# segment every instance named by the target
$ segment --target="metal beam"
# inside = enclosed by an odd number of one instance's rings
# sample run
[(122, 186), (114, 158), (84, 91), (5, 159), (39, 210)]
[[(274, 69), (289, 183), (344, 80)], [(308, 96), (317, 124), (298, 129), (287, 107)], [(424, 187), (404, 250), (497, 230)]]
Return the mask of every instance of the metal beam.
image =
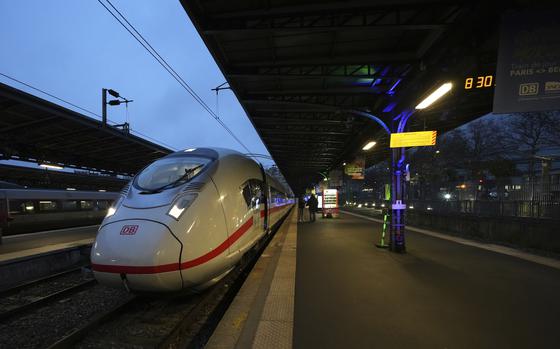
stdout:
[(316, 130), (318, 131), (296, 130), (272, 129), (260, 128), (260, 131), (266, 134), (271, 135), (308, 135), (327, 136), (325, 135), (332, 136), (342, 136), (346, 137), (351, 135), (351, 132), (346, 132), (326, 131)]
[(283, 162), (304, 162), (309, 163), (316, 164), (320, 163), (331, 164), (335, 158), (333, 157), (323, 157), (319, 159), (307, 158), (286, 158), (280, 159), (279, 157), (278, 161)]
[[(413, 12), (424, 11), (428, 9), (433, 12), (440, 10), (444, 14), (451, 8), (455, 8), (460, 6), (460, 2), (452, 3), (445, 1), (422, 2), (416, 3), (379, 4), (365, 0), (363, 1), (333, 2), (329, 3), (323, 2), (300, 4), (289, 6), (262, 6), (258, 9), (254, 10), (243, 10), (217, 13), (207, 16), (211, 22), (218, 21), (227, 21), (231, 20), (240, 21), (246, 21), (250, 20), (261, 21), (269, 21), (272, 19), (285, 19), (310, 17), (311, 21), (316, 20), (318, 15), (326, 18), (337, 17), (341, 17), (340, 21), (348, 22), (352, 16), (361, 16), (363, 22), (363, 17), (372, 16), (372, 20), (383, 20), (380, 15), (388, 17), (395, 21), (400, 22), (410, 18), (403, 16), (403, 12)], [(294, 25), (298, 25), (287, 21), (283, 26)], [(255, 24), (265, 23), (267, 22), (256, 22)], [(446, 20), (445, 16), (442, 20)]]
[(344, 112), (343, 109), (354, 108), (360, 108), (364, 107), (363, 105), (356, 103), (356, 99), (367, 100), (359, 95), (351, 95), (341, 96), (337, 95), (329, 96), (290, 96), (280, 95), (273, 98), (258, 98), (259, 96), (254, 95), (252, 96), (244, 96), (242, 100), (244, 104), (251, 105), (259, 104), (268, 105), (276, 105), (280, 107), (279, 111), (286, 111), (291, 109), (302, 110), (302, 108), (308, 107), (310, 112)]
[(259, 96), (263, 95), (274, 96), (301, 96), (305, 95), (314, 96), (334, 96), (363, 94), (368, 95), (377, 95), (386, 91), (391, 86), (386, 86), (386, 88), (381, 88), (377, 86), (373, 87), (351, 86), (344, 88), (309, 89), (291, 89), (269, 90), (250, 90), (245, 92), (247, 96)]
[(319, 156), (316, 158), (305, 157), (295, 158), (284, 157), (280, 157), (275, 161), (284, 162), (291, 162), (298, 161), (314, 163), (321, 163), (326, 162), (330, 163), (335, 160), (335, 156), (323, 156), (319, 157)]
[(126, 148), (131, 148), (130, 144), (121, 144), (123, 143), (113, 146), (101, 147), (97, 149), (89, 151), (87, 151), (83, 152), (87, 155), (95, 154), (101, 152), (105, 152), (112, 151), (117, 149)]
[(54, 134), (43, 137), (36, 138), (34, 141), (37, 142), (43, 142), (48, 141), (52, 139), (57, 139), (61, 140), (68, 136), (73, 135), (79, 134), (81, 133), (93, 131), (97, 131), (97, 129), (83, 127), (85, 128), (78, 129), (74, 129), (70, 131)]
[(283, 143), (288, 141), (291, 142), (295, 142), (305, 144), (311, 143), (316, 144), (345, 144), (345, 142), (343, 141), (336, 141), (328, 139), (329, 140), (322, 138), (311, 138), (307, 137), (304, 139), (301, 137), (283, 137), (281, 138), (272, 138), (274, 139), (267, 138), (267, 144), (273, 144), (277, 142)]
[(259, 60), (253, 61), (247, 60), (232, 62), (227, 70), (246, 67), (260, 67), (283, 66), (307, 66), (315, 64), (322, 65), (336, 65), (347, 64), (356, 65), (366, 61), (372, 62), (374, 64), (416, 63), (419, 58), (415, 51), (403, 51), (399, 52), (390, 52), (386, 53), (374, 52), (367, 54), (348, 55), (337, 57), (323, 57), (325, 56), (315, 57), (310, 56), (272, 60)]
[[(120, 139), (115, 137), (111, 135), (107, 136), (109, 137), (100, 138), (96, 137), (88, 140), (86, 141), (82, 140), (78, 140), (78, 141), (71, 144), (71, 146), (76, 147), (81, 147), (80, 152), (84, 150), (83, 146), (88, 146), (92, 144), (101, 145), (101, 146), (109, 144), (116, 140), (119, 141), (123, 141), (123, 139)], [(59, 142), (54, 143), (58, 145)], [(69, 140), (65, 140), (63, 141), (67, 141)], [(131, 145), (129, 144), (129, 146), (133, 146)]]
[(269, 125), (271, 124), (283, 126), (309, 126), (330, 125), (328, 126), (336, 125), (340, 127), (345, 127), (346, 120), (334, 120), (312, 119), (299, 119), (301, 120), (284, 118), (268, 117), (252, 117), (253, 120), (256, 121), (257, 125), (261, 129), (263, 125)]
[(344, 64), (324, 65), (314, 64), (310, 65), (282, 66), (277, 66), (251, 67), (239, 69), (229, 69), (226, 73), (226, 75), (233, 78), (256, 77), (260, 78), (267, 77), (316, 77), (321, 78), (325, 77), (348, 78), (391, 78), (389, 79), (399, 78), (401, 74), (396, 72), (398, 69), (388, 67), (390, 70), (382, 73), (387, 67), (363, 63), (361, 64)]
[(58, 118), (58, 116), (52, 116), (50, 117), (46, 117), (25, 122), (17, 124), (7, 127), (0, 129), (0, 133), (4, 133), (11, 132), (18, 130), (18, 129), (27, 128), (51, 121)]
[(378, 24), (350, 25), (325, 25), (293, 27), (254, 27), (252, 28), (248, 26), (240, 28), (225, 27), (225, 26), (202, 30), (204, 35), (211, 35), (213, 36), (225, 34), (232, 34), (260, 33), (288, 34), (296, 32), (302, 32), (306, 33), (332, 31), (344, 30), (345, 32), (352, 31), (363, 32), (364, 30), (385, 31), (403, 30), (407, 31), (412, 30), (422, 30), (431, 31), (436, 30), (441, 31), (446, 28), (446, 24), (417, 23), (419, 24)]
[(330, 158), (338, 156), (338, 154), (330, 151), (323, 151), (314, 149), (310, 152), (306, 152), (305, 154), (298, 154), (302, 150), (290, 149), (273, 149), (272, 151), (274, 154), (275, 160), (279, 161), (287, 158), (291, 159), (292, 158), (294, 159), (303, 158), (307, 159), (311, 157), (312, 158), (323, 156), (330, 159)]

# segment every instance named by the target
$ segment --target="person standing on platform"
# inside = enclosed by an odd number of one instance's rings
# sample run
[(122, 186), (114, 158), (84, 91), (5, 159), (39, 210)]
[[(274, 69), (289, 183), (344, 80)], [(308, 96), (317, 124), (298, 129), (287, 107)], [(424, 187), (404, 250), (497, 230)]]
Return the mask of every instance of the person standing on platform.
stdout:
[(310, 222), (315, 222), (316, 216), (315, 218), (315, 214), (317, 210), (318, 205), (318, 201), (314, 194), (311, 194), (311, 195), (307, 202), (307, 206), (309, 207), (310, 218)]
[(298, 222), (304, 222), (304, 211), (306, 204), (303, 194), (298, 198)]

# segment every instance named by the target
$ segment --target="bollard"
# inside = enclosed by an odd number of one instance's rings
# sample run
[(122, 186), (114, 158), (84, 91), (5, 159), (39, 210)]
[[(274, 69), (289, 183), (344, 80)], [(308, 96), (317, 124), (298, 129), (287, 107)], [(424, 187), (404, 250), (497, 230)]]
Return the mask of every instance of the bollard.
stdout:
[(375, 247), (382, 248), (387, 248), (390, 246), (389, 245), (385, 243), (385, 237), (388, 224), (389, 216), (389, 215), (386, 210), (384, 213), (384, 215), (382, 229), (380, 241), (380, 243), (375, 245), (377, 246)]

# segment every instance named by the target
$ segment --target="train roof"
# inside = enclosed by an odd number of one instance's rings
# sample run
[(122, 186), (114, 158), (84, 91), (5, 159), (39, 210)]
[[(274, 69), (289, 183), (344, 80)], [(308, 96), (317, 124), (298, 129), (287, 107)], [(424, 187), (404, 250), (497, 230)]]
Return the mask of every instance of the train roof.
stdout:
[[(249, 159), (257, 163), (253, 158), (248, 155), (242, 153), (238, 151), (226, 148), (214, 147), (211, 148), (207, 147), (202, 147), (198, 148), (189, 148), (172, 153), (165, 157), (170, 157), (189, 156), (187, 155), (206, 157), (210, 158), (215, 159), (223, 158), (227, 156), (235, 156), (235, 155)], [(274, 177), (267, 173), (267, 180), (270, 185), (276, 189), (284, 192), (290, 195), (291, 189), (287, 188), (282, 184)]]

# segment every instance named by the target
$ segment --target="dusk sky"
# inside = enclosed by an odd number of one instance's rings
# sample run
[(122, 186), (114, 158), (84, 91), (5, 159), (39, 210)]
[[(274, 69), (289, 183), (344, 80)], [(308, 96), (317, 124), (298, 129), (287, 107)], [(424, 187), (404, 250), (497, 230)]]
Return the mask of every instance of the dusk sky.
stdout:
[[(112, 88), (133, 101), (129, 106), (129, 120), (132, 131), (138, 131), (177, 149), (207, 146), (227, 147), (246, 152), (148, 53), (96, 0), (45, 0), (0, 1), (0, 28), (2, 47), (0, 54), (0, 73), (6, 74), (89, 110), (101, 115), (101, 88)], [(178, 0), (112, 0), (112, 2), (150, 43), (202, 98), (212, 109), (216, 110), (216, 95), (211, 89), (223, 83), (224, 78)], [(265, 148), (233, 93), (227, 90), (219, 92), (219, 113), (221, 118), (253, 153), (268, 154)], [(0, 82), (7, 84), (69, 108), (73, 108), (6, 78), (0, 75)], [(125, 106), (109, 107), (109, 119), (119, 124), (125, 121)]]

